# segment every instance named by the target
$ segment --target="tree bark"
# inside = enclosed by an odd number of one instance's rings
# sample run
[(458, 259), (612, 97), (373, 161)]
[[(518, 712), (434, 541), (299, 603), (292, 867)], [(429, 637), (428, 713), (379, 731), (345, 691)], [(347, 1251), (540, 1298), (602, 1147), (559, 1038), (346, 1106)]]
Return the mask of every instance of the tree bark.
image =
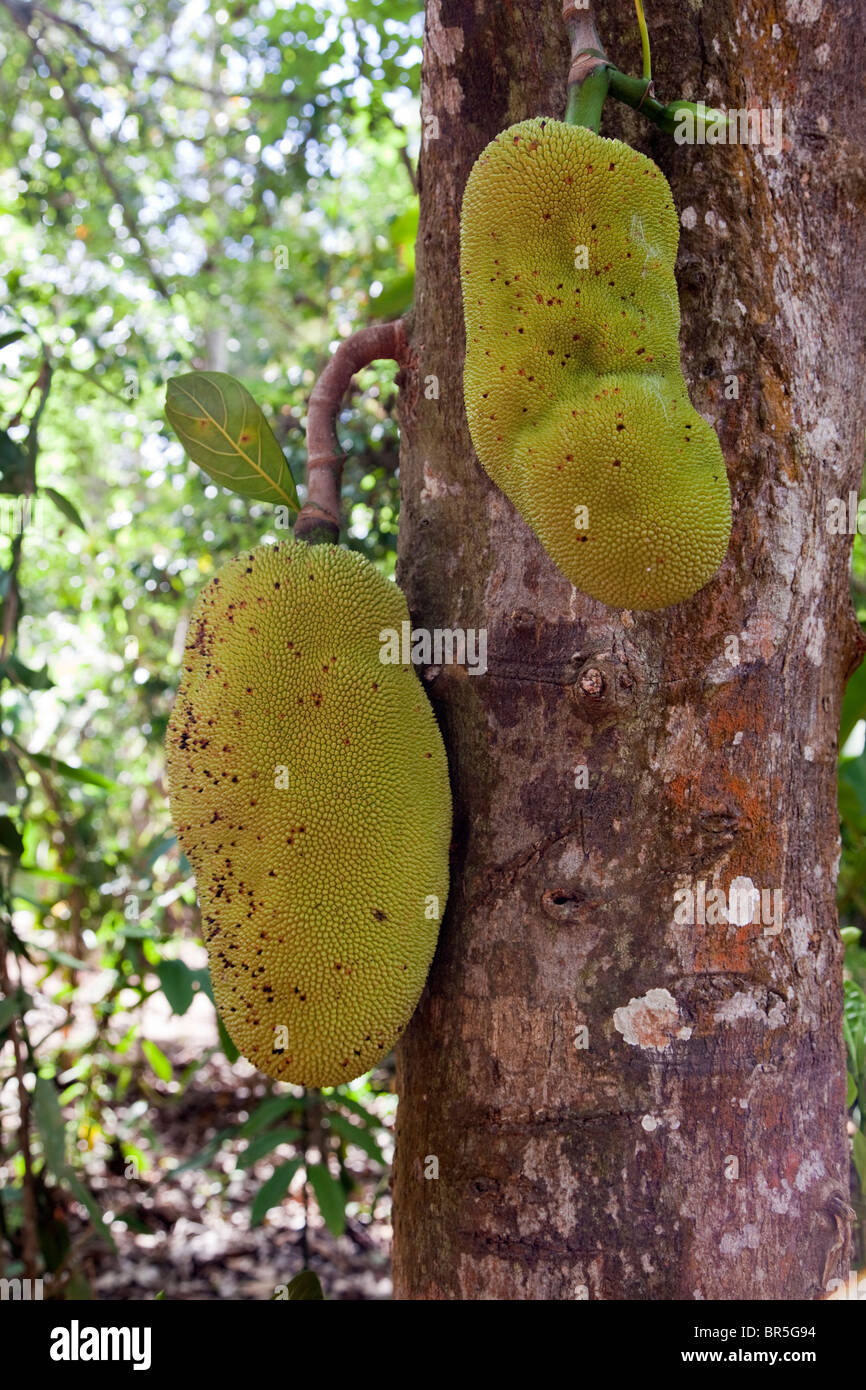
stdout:
[[(395, 1297), (411, 1299), (811, 1299), (846, 1268), (847, 1157), (840, 954), (834, 895), (839, 850), (836, 773), (840, 696), (864, 646), (847, 591), (851, 536), (831, 533), (826, 504), (859, 489), (864, 434), (866, 177), (861, 98), (866, 16), (860, 0), (753, 0), (747, 20), (739, 0), (652, 0), (649, 16), (657, 93), (729, 108), (782, 107), (785, 144), (778, 157), (762, 145), (681, 146), (609, 99), (601, 129), (647, 151), (668, 175), (682, 222), (678, 262), (684, 367), (694, 404), (718, 429), (734, 494), (734, 535), (722, 573), (692, 600), (657, 614), (618, 613), (574, 591), (478, 464), (467, 433), (462, 398), (463, 327), (459, 283), (459, 204), (471, 164), (496, 131), (531, 115), (563, 116), (569, 56), (559, 0), (428, 0), (422, 95), (421, 216), (411, 364), (402, 395), (400, 578), (417, 626), (488, 629), (488, 674), (445, 666), (428, 685), (448, 746), (456, 810), (451, 894), (430, 983), (400, 1050), (394, 1232)], [(676, 922), (677, 889), (729, 889), (738, 880), (781, 895), (782, 925)], [(632, 4), (595, 8), (605, 49), (625, 71), (640, 72), (640, 47)], [(588, 789), (574, 785), (579, 764), (588, 767)], [(740, 396), (725, 398), (733, 374)]]

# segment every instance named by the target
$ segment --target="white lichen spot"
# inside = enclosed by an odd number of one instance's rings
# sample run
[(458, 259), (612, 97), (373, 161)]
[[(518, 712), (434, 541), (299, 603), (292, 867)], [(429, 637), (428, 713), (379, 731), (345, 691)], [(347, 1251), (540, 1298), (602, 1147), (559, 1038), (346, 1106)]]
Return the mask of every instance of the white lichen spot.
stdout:
[(814, 1183), (825, 1177), (826, 1169), (823, 1161), (819, 1153), (813, 1151), (808, 1157), (802, 1160), (794, 1181), (794, 1186), (798, 1191), (803, 1192)]
[(743, 738), (743, 731), (737, 731), (734, 736), (733, 741), (733, 746), (737, 747), (741, 745)]
[(682, 1023), (679, 1005), (666, 988), (655, 988), (648, 991), (643, 997), (630, 999), (629, 1003), (616, 1009), (613, 1016), (614, 1026), (622, 1035), (627, 1044), (647, 1049), (664, 1050), (676, 1039), (687, 1040), (691, 1035), (692, 1029)]
[(823, 43), (816, 48), (815, 53), (815, 57), (820, 66), (825, 66), (829, 60), (831, 51), (829, 43)]
[(759, 1229), (757, 1225), (749, 1223), (740, 1232), (732, 1233), (725, 1233), (722, 1237), (720, 1244), (721, 1253), (739, 1256), (744, 1249), (757, 1249), (759, 1245)]
[(808, 918), (801, 915), (789, 922), (789, 928), (794, 958), (799, 959), (808, 953), (811, 933), (811, 924)]
[(804, 759), (808, 762), (814, 761), (814, 748), (808, 744), (803, 747), (803, 753)]
[(693, 229), (697, 223), (697, 214), (694, 207), (690, 206), (683, 210), (681, 217), (681, 222), (684, 227), (689, 230)]
[(463, 492), (460, 483), (450, 483), (440, 475), (434, 474), (426, 460), (423, 466), (423, 485), (420, 495), (420, 500), (424, 502), (441, 499), (450, 495), (459, 495)]
[(825, 625), (821, 618), (814, 614), (812, 614), (807, 624), (808, 638), (805, 649), (805, 654), (810, 663), (817, 667), (822, 667), (825, 641)]
[(744, 1019), (755, 1019), (772, 1030), (786, 1025), (787, 1017), (784, 1001), (777, 1000), (766, 1013), (752, 993), (739, 991), (723, 1002), (716, 1010), (713, 1017), (715, 1022), (724, 1023), (734, 1023)]
[(641, 1124), (643, 1129), (648, 1132), (652, 1132), (659, 1127), (659, 1122), (654, 1116), (647, 1114), (642, 1117)]
[(789, 20), (796, 23), (813, 24), (818, 20), (822, 9), (822, 0), (786, 0), (786, 13)]

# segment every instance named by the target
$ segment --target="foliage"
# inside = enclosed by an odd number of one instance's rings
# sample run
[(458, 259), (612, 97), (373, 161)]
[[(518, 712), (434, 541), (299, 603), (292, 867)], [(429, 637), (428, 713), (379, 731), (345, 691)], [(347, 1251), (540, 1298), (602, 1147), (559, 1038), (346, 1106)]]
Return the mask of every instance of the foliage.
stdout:
[[(111, 1239), (91, 1189), (102, 1165), (118, 1161), (137, 1173), (160, 1164), (147, 1109), (176, 1103), (211, 1056), (236, 1056), (218, 1019), (202, 1057), (182, 1070), (146, 1023), (159, 999), (178, 1016), (211, 988), (201, 960), (193, 878), (170, 830), (161, 746), (180, 663), (186, 618), (203, 580), (234, 552), (276, 535), (284, 519), (272, 501), (230, 494), (193, 466), (163, 420), (165, 381), (191, 371), (232, 372), (254, 387), (273, 466), (302, 481), (306, 398), (336, 342), (373, 317), (390, 316), (409, 304), (417, 216), (414, 183), (421, 22), (418, 3), (360, 0), (276, 9), (268, 4), (97, 6), (70, 2), (60, 9), (0, 6), (0, 145), (0, 491), (3, 639), (0, 667), (0, 866), (7, 972), (0, 981), (0, 1163), (9, 1180), (0, 1207), (0, 1260), (7, 1275), (49, 1272), (52, 1297), (82, 1290), (82, 1264), (63, 1212), (68, 1199), (105, 1241)], [(264, 1221), (274, 1193), (306, 1184), (332, 1231), (341, 1230), (354, 1186), (352, 1153), (381, 1163), (379, 1114), (370, 1108), (384, 1077), (318, 1097), (276, 1087), (242, 1125), (229, 1126), (199, 1159), (204, 1167), (226, 1152), (264, 1176), (251, 1218)], [(398, 492), (391, 373), (369, 369), (342, 413), (349, 543), (393, 574)]]
[[(209, 1005), (192, 876), (170, 830), (161, 745), (180, 663), (186, 618), (201, 584), (228, 556), (278, 533), (273, 503), (234, 496), (191, 465), (163, 419), (165, 381), (191, 371), (229, 372), (252, 389), (296, 482), (302, 483), (305, 401), (335, 342), (371, 318), (399, 315), (411, 302), (417, 217), (412, 165), (418, 137), (421, 0), (332, 0), (275, 7), (262, 0), (138, 5), (68, 0), (59, 9), (0, 2), (0, 531), (0, 946), (0, 1264), (5, 1275), (46, 1274), (51, 1297), (87, 1297), (85, 1246), (66, 1217), (70, 1204), (96, 1241), (113, 1240), (92, 1188), (101, 1168), (158, 1172), (161, 1158), (149, 1113), (181, 1103), (210, 1059), (237, 1057), (219, 1020), (211, 1015), (209, 1045), (187, 1066), (148, 1032), (157, 1006), (180, 1018)], [(290, 1188), (318, 1205), (333, 1232), (343, 1228), (359, 1156), (384, 1168), (389, 1077), (375, 1073), (363, 1083), (320, 1094), (269, 1086), (240, 1122), (217, 1127), (205, 1147), (187, 1161), (226, 1189), (225, 1160), (262, 1176), (249, 1220), (262, 1222)], [(846, 944), (846, 1020), (854, 1202), (860, 1218), (860, 1263), (866, 1262), (866, 954), (861, 933), (866, 924), (866, 668), (859, 668), (845, 695), (839, 786), (842, 846), (838, 899)], [(342, 413), (349, 543), (393, 574), (398, 502), (394, 384), (390, 372), (369, 369)], [(855, 537), (852, 583), (859, 619), (866, 624), (866, 545)], [(306, 1270), (289, 1298), (316, 1296)]]

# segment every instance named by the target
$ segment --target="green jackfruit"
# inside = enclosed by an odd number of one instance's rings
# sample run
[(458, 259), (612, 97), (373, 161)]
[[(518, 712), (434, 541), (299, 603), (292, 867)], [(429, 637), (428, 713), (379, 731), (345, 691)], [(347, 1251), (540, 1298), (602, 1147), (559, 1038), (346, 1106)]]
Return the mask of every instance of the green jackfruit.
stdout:
[(710, 580), (726, 555), (731, 525), (730, 495), (722, 452), (714, 431), (691, 406), (680, 365), (678, 338), (680, 319), (674, 269), (679, 227), (669, 184), (652, 160), (624, 144), (554, 120), (532, 119), (501, 132), (480, 155), (467, 180), (461, 219), (461, 270), (467, 343), (464, 388), (469, 429), (480, 462), (536, 532), (554, 562), (578, 589), (617, 608), (658, 609), (688, 598)]
[(360, 555), (337, 546), (291, 543), (258, 549), (231, 560), (203, 590), (194, 608), (186, 644), (183, 674), (166, 737), (171, 814), (179, 840), (195, 871), (217, 1007), (237, 1048), (262, 1071), (280, 1080), (321, 1087), (348, 1081), (369, 1069), (390, 1049), (414, 1011), (430, 965), (447, 893), (451, 811), (446, 755), (431, 707), (411, 664), (382, 664), (380, 633), (410, 620), (404, 595)]

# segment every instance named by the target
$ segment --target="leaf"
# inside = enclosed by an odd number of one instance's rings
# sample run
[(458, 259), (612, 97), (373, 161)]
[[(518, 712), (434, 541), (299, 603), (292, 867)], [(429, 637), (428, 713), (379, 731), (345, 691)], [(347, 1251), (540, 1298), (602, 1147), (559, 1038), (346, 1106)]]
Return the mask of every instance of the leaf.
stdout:
[(414, 270), (396, 276), (386, 285), (379, 296), (369, 302), (370, 315), (378, 319), (389, 319), (401, 316), (407, 312), (413, 302), (415, 285)]
[(28, 759), (38, 765), (81, 784), (94, 786), (107, 790), (118, 790), (117, 783), (90, 769), (72, 765), (52, 756), (40, 753), (27, 753)]
[(866, 663), (861, 663), (848, 682), (843, 696), (839, 736), (839, 749), (843, 747), (855, 725), (861, 719), (866, 718)]
[(192, 974), (189, 968), (180, 960), (164, 960), (157, 966), (156, 971), (164, 994), (174, 1014), (180, 1016), (185, 1014), (193, 1001), (194, 993)]
[(861, 1192), (866, 1198), (866, 1134), (858, 1128), (853, 1135), (853, 1159), (860, 1182)]
[(86, 534), (86, 528), (80, 514), (68, 498), (52, 487), (41, 487), (40, 491), (51, 500), (64, 517)]
[(217, 372), (192, 372), (170, 379), (167, 386), (165, 414), (193, 461), (216, 482), (242, 495), (264, 501), (282, 503), (297, 513), (300, 504), (286, 459), (260, 408), (243, 385), (228, 374)]
[(272, 1095), (265, 1098), (252, 1113), (242, 1126), (240, 1132), (242, 1136), (248, 1137), (262, 1130), (274, 1120), (279, 1118), (292, 1109), (298, 1108), (299, 1102), (294, 1095)]
[(234, 1063), (240, 1056), (239, 1050), (235, 1046), (231, 1039), (220, 1015), (217, 1013), (217, 1024), (220, 1043), (225, 1056), (230, 1064)]
[(88, 1211), (97, 1229), (112, 1249), (116, 1251), (115, 1243), (104, 1221), (101, 1209), (89, 1189), (82, 1183), (74, 1172), (67, 1168), (63, 1174), (64, 1179), (75, 1197)]
[(30, 690), (43, 691), (53, 688), (54, 683), (47, 674), (47, 670), (35, 671), (27, 667), (15, 654), (9, 656), (0, 671), (0, 675), (7, 674), (10, 679)]
[(14, 992), (0, 1000), (0, 1038), (14, 1017), (22, 1015), (28, 1008), (32, 1007), (33, 1001), (30, 995), (18, 987)]
[(142, 1048), (154, 1072), (158, 1078), (166, 1082), (171, 1080), (173, 1076), (173, 1071), (170, 1061), (156, 1044), (150, 1040), (142, 1040)]
[(188, 1159), (171, 1170), (171, 1176), (200, 1167), (207, 1167), (212, 1161), (218, 1151), (226, 1140), (236, 1135), (236, 1128), (229, 1128), (218, 1131), (203, 1148)]
[(0, 492), (9, 495), (19, 495), (26, 490), (31, 482), (29, 463), (26, 453), (22, 447), (9, 436), (5, 430), (0, 430)]
[(279, 1204), (285, 1196), (293, 1178), (301, 1165), (301, 1158), (296, 1158), (278, 1166), (258, 1191), (252, 1205), (250, 1219), (251, 1228), (260, 1225), (269, 1209)]
[(24, 848), (23, 840), (17, 827), (11, 818), (7, 815), (0, 815), (0, 846), (16, 857), (20, 857)]
[(324, 1296), (321, 1284), (317, 1275), (312, 1270), (303, 1270), (291, 1280), (287, 1287), (288, 1301), (308, 1301), (319, 1300), (324, 1301)]
[(286, 1143), (292, 1143), (302, 1138), (302, 1131), (296, 1128), (287, 1127), (257, 1135), (239, 1157), (237, 1163), (239, 1169), (244, 1170), (254, 1165), (257, 1161), (271, 1152), (280, 1145)]
[(850, 1108), (854, 1105), (857, 1098), (858, 1089), (856, 1080), (850, 1071), (847, 1074), (847, 1083), (846, 1108)]
[(46, 1163), (55, 1175), (59, 1176), (65, 1168), (65, 1124), (53, 1081), (45, 1077), (37, 1076), (34, 1088), (34, 1108), (37, 1124), (43, 1141)]
[(57, 964), (70, 968), (88, 970), (95, 968), (64, 951), (48, 947), (38, 942), (30, 943), (31, 949), (42, 953), (50, 960)]
[(333, 1111), (329, 1111), (328, 1117), (331, 1128), (345, 1140), (358, 1146), (373, 1159), (383, 1165), (385, 1161), (381, 1151), (374, 1137), (369, 1130), (354, 1124), (345, 1116)]
[(335, 1237), (341, 1235), (345, 1229), (345, 1208), (346, 1194), (341, 1184), (334, 1178), (326, 1165), (322, 1164), (308, 1165), (307, 1175), (312, 1186), (320, 1212), (328, 1228)]
[(850, 1068), (857, 1077), (862, 1076), (866, 1062), (866, 994), (854, 980), (844, 980), (843, 1033), (850, 1063)]
[(0, 352), (8, 346), (26, 336), (26, 330), (14, 330), (0, 335)]

